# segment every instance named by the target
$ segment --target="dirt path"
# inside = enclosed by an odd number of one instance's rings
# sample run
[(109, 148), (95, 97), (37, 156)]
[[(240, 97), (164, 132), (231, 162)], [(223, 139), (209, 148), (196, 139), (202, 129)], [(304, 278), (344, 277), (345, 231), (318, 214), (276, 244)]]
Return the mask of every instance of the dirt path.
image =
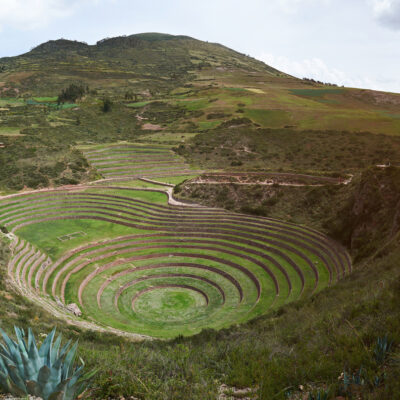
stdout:
[[(262, 181), (246, 182), (239, 181), (219, 180), (213, 180), (205, 178), (199, 177), (197, 181), (192, 181), (187, 184), (193, 185), (216, 184), (227, 184), (249, 186), (259, 185), (262, 186), (271, 186), (275, 185), (293, 187), (320, 187), (328, 185), (347, 185), (352, 182), (353, 176), (351, 173), (346, 180), (332, 179), (326, 179), (326, 183), (295, 183), (274, 181), (273, 179), (266, 179)], [(240, 177), (234, 174), (231, 175), (227, 174), (214, 174), (209, 176), (234, 177)], [(299, 177), (320, 178), (309, 175), (298, 175)]]
[(166, 182), (161, 182), (159, 181), (146, 178), (139, 178), (139, 180), (150, 183), (157, 185), (168, 187), (175, 187), (175, 185), (174, 184), (164, 183)]

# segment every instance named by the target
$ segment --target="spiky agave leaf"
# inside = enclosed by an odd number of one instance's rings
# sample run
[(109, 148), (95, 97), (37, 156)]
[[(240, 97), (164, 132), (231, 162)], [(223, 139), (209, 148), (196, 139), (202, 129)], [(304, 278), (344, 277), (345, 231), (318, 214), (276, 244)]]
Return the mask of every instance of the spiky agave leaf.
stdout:
[(44, 365), (50, 365), (51, 359), (51, 353), (52, 343), (56, 332), (56, 328), (54, 328), (47, 336), (41, 346), (39, 350), (39, 355), (42, 359), (43, 366)]
[(6, 391), (19, 396), (30, 394), (40, 397), (46, 400), (72, 400), (86, 389), (88, 380), (97, 372), (83, 373), (84, 364), (81, 359), (81, 365), (74, 368), (78, 342), (73, 344), (69, 341), (61, 347), (62, 338), (61, 333), (53, 343), (56, 331), (54, 328), (43, 342), (42, 346), (38, 350), (32, 330), (28, 329), (27, 340), (23, 329), (15, 328), (17, 341), (13, 341), (0, 329), (5, 345), (0, 344), (0, 386)]
[(51, 365), (55, 363), (56, 360), (59, 356), (60, 347), (61, 343), (62, 336), (63, 335), (59, 334), (53, 346), (53, 348), (50, 356), (51, 360)]
[(76, 341), (72, 347), (68, 352), (65, 357), (64, 364), (63, 379), (68, 379), (66, 378), (70, 377), (70, 372), (73, 366), (75, 360), (78, 343), (78, 341)]

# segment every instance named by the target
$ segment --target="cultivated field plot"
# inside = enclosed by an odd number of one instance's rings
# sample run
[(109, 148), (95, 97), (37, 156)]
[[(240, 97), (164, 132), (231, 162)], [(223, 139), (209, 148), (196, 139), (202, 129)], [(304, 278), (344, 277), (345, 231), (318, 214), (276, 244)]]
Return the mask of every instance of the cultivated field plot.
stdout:
[(175, 154), (168, 145), (149, 144), (115, 143), (110, 145), (82, 146), (80, 149), (91, 164), (102, 174), (105, 179), (112, 180), (128, 180), (143, 177), (152, 177), (193, 175), (201, 171), (196, 171), (190, 168), (184, 161), (184, 160)]
[[(345, 250), (338, 244), (316, 231), (273, 219), (253, 217), (217, 209), (182, 206), (168, 206), (165, 193), (118, 187), (97, 186), (72, 190), (50, 190), (0, 199), (0, 224), (18, 237), (13, 243), (13, 254), (9, 267), (9, 274), (17, 286), (28, 296), (37, 296), (67, 305), (75, 302), (83, 313), (81, 318), (102, 327), (108, 327), (122, 331), (163, 338), (194, 334), (205, 328), (219, 329), (249, 320), (291, 301), (310, 294), (336, 281), (351, 271), (351, 262)], [(68, 240), (60, 241), (66, 234), (71, 236)], [(84, 235), (69, 234), (83, 231)]]

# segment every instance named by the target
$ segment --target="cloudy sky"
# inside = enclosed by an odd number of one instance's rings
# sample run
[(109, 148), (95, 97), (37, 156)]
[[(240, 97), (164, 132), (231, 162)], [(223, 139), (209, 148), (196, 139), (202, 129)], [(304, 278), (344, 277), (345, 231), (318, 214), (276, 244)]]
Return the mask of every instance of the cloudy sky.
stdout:
[(262, 60), (279, 69), (299, 77), (307, 77), (348, 86), (400, 92), (400, 0), (149, 0), (0, 0), (0, 57), (20, 54), (41, 43), (51, 39), (64, 38), (85, 41), (91, 44), (105, 37), (145, 32), (159, 32), (188, 35), (203, 40), (218, 42)]

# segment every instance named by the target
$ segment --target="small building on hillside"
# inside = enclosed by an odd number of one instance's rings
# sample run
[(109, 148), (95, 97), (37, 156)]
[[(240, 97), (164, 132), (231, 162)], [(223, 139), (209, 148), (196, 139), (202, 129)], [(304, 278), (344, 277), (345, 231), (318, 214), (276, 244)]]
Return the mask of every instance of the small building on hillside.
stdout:
[(4, 143), (0, 142), (0, 148), (5, 148), (6, 147)]

